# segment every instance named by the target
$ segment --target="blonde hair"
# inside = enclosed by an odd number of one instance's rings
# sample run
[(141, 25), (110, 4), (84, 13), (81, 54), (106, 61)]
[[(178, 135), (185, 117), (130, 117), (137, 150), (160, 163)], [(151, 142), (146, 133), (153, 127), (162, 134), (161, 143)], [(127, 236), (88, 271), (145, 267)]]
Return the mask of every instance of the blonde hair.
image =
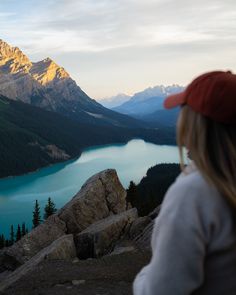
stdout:
[(212, 120), (192, 110), (188, 105), (184, 105), (181, 109), (177, 124), (177, 141), (179, 149), (181, 169), (184, 170), (184, 164), (183, 147), (186, 147), (190, 152), (191, 158), (194, 162), (196, 166), (208, 182), (214, 185), (221, 194), (236, 208), (236, 126), (219, 123)]

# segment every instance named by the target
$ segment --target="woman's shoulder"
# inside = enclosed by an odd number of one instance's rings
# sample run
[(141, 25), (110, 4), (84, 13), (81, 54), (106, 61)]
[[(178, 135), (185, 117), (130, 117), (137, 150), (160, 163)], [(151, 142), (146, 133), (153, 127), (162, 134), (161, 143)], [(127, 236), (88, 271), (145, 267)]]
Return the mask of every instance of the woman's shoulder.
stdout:
[(198, 169), (193, 169), (187, 173), (182, 173), (177, 178), (175, 182), (171, 185), (166, 194), (163, 201), (160, 212), (155, 222), (154, 235), (155, 236), (159, 228), (162, 224), (171, 226), (184, 228), (183, 231), (187, 231), (193, 228), (193, 231), (200, 230), (204, 233), (206, 239), (208, 242), (224, 233), (230, 233), (234, 227), (234, 215), (232, 209), (224, 197), (220, 194), (216, 188), (207, 181)]

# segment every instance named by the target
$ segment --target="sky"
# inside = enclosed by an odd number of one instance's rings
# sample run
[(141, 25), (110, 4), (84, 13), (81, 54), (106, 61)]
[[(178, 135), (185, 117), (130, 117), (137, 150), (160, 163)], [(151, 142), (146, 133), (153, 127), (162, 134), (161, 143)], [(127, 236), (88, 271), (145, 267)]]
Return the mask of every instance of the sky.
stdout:
[(50, 56), (58, 64), (66, 69), (77, 83), (90, 97), (98, 99), (124, 93), (131, 95), (148, 87), (177, 84), (185, 86), (195, 77), (203, 72), (220, 69), (236, 71), (236, 0), (200, 0), (196, 1), (184, 0), (40, 0), (0, 0), (0, 38), (12, 45), (17, 46), (33, 61), (38, 61)]

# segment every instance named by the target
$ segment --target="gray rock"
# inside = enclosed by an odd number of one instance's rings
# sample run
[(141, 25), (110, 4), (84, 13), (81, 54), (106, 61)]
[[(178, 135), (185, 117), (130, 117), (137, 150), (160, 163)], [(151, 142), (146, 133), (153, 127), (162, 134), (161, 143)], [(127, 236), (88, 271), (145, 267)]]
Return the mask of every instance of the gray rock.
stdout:
[(73, 236), (74, 235), (70, 234), (69, 235), (65, 235), (59, 238), (52, 243), (52, 244), (45, 248), (40, 252), (41, 254), (42, 260), (48, 259), (49, 260), (71, 260), (72, 258), (76, 258), (76, 250), (74, 242)]
[(72, 285), (77, 286), (85, 283), (85, 280), (72, 280)]
[(77, 250), (77, 254), (80, 259), (85, 259), (90, 257), (95, 258), (99, 257), (108, 253), (112, 251), (116, 243), (121, 237), (125, 235), (130, 225), (138, 216), (136, 207), (127, 211), (108, 217), (93, 224), (80, 233), (75, 236), (75, 241)]
[(72, 263), (75, 264), (79, 263), (80, 259), (79, 261), (78, 257), (74, 258), (76, 259), (73, 259)]
[(157, 206), (151, 213), (150, 212), (148, 216), (152, 219), (154, 219), (158, 216), (161, 209), (161, 205)]
[(141, 233), (132, 239), (132, 240), (135, 244), (137, 248), (138, 249), (143, 250), (141, 251), (146, 250), (150, 251), (151, 249), (151, 240), (154, 224), (154, 220), (152, 220), (144, 229)]
[(47, 260), (56, 260), (60, 259), (67, 260), (74, 258), (76, 255), (76, 251), (73, 238), (73, 235), (64, 235), (56, 240), (50, 245), (42, 250), (37, 254), (5, 278), (0, 284), (0, 292), (7, 288), (12, 284), (19, 280), (24, 276), (33, 271), (42, 261)]
[(85, 229), (93, 223), (97, 221), (107, 217), (112, 214), (120, 213), (126, 210), (126, 192), (120, 182), (115, 170), (109, 169), (101, 172), (93, 176), (85, 182), (78, 194), (76, 194), (72, 200), (60, 210), (58, 214), (59, 218), (65, 222), (67, 227), (68, 233), (78, 233)]
[(53, 215), (48, 218), (45, 222), (37, 227), (12, 246), (8, 248), (5, 248), (1, 258), (2, 262), (6, 269), (12, 270), (19, 266), (23, 264), (36, 254), (42, 249), (46, 247), (52, 243), (52, 242), (60, 237), (65, 234), (66, 230), (66, 226), (64, 222), (59, 219), (57, 215)]
[(150, 217), (146, 216), (144, 217), (140, 217), (134, 221), (131, 225), (129, 232), (129, 236), (132, 238), (134, 238), (143, 232), (143, 231), (146, 227), (152, 220)]
[(123, 253), (132, 252), (130, 251), (135, 251), (135, 247), (133, 246), (128, 246), (124, 247), (115, 247), (115, 249), (109, 254), (112, 255), (118, 255)]

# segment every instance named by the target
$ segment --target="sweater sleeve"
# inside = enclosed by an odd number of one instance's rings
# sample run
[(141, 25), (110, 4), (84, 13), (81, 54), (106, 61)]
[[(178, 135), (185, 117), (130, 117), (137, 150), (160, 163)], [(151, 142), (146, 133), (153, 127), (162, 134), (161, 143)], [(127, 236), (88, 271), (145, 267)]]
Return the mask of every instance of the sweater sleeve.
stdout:
[(204, 261), (206, 253), (207, 236), (206, 223), (204, 215), (204, 204), (202, 204), (203, 197), (201, 190), (181, 180), (171, 186), (166, 195), (159, 215), (156, 219), (152, 237), (152, 257), (150, 263), (142, 269), (135, 279), (133, 286), (134, 295), (189, 295), (201, 285), (204, 279)]

